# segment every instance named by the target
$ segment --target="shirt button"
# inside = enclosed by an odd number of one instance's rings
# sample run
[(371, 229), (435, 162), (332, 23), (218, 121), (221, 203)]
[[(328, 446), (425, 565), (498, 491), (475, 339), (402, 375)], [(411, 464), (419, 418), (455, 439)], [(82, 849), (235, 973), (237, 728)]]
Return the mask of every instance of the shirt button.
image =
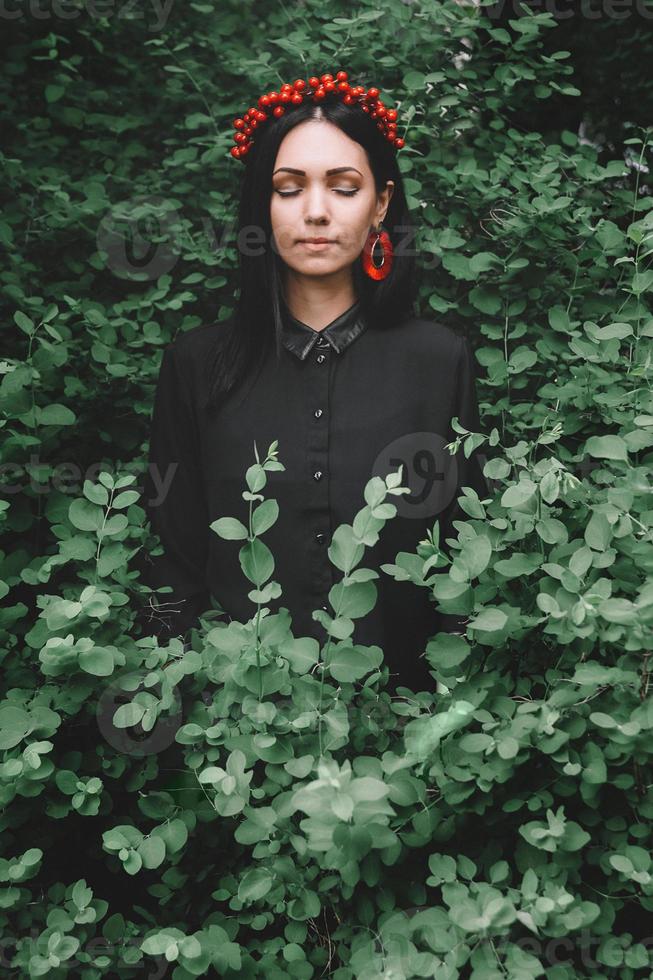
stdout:
[(314, 411), (314, 416), (315, 418), (319, 418), (322, 416), (323, 412), (323, 410), (322, 409), (318, 409)]
[(315, 538), (317, 542), (322, 543), (325, 541), (326, 537), (325, 533), (321, 532), (318, 532), (315, 534)]
[(325, 358), (325, 355), (321, 353), (316, 357), (317, 363), (321, 363), (324, 362)]
[(320, 480), (322, 476), (323, 475), (321, 471), (317, 470), (319, 471), (315, 471), (313, 475), (315, 480)]

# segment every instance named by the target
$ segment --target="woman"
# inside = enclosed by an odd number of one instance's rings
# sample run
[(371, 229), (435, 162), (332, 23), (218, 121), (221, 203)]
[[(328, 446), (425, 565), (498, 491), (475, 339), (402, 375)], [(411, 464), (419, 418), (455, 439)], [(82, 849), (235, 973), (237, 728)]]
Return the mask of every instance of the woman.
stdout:
[[(164, 351), (153, 410), (145, 505), (165, 552), (148, 575), (152, 586), (171, 586), (149, 628), (160, 636), (185, 635), (215, 598), (227, 616), (245, 623), (256, 611), (237, 557), (242, 542), (222, 540), (208, 525), (219, 517), (232, 515), (246, 522), (248, 505), (241, 496), (256, 444), (262, 459), (274, 439), (285, 470), (271, 473), (265, 493), (279, 502), (279, 519), (263, 536), (274, 557), (283, 595), (269, 604), (273, 612), (284, 605), (291, 612), (293, 634), (326, 640), (326, 630), (311, 616), (314, 609), (330, 609), (328, 594), (341, 575), (326, 554), (334, 530), (364, 506), (363, 489), (372, 475), (385, 476), (403, 464), (402, 485), (411, 487), (411, 496), (391, 498), (399, 512), (383, 528), (377, 544), (366, 551), (362, 564), (378, 571), (401, 551), (412, 552), (438, 519), (441, 545), (455, 532), (451, 521), (467, 517), (455, 504), (461, 486), (471, 486), (483, 497), (487, 488), (476, 458), (452, 457), (443, 447), (456, 436), (449, 423), (454, 415), (469, 429), (479, 431), (472, 351), (468, 341), (441, 324), (413, 316), (412, 227), (396, 155), (404, 143), (396, 134), (396, 111), (384, 109), (377, 90), (349, 85), (345, 71), (280, 87), (235, 121), (233, 157), (245, 165), (239, 212), (240, 297), (234, 316), (221, 323), (198, 327), (181, 335)], [(433, 686), (423, 654), (428, 637), (459, 622), (438, 616), (427, 590), (380, 571), (377, 606), (356, 624), (353, 642), (382, 646), (393, 683)]]

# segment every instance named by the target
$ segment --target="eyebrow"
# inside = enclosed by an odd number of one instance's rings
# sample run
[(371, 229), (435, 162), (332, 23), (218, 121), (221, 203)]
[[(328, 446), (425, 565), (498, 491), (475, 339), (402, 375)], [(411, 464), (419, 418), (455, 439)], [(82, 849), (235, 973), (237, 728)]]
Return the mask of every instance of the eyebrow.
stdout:
[[(362, 176), (362, 174), (356, 168), (345, 166), (346, 167), (341, 167), (329, 169), (325, 173), (326, 176), (343, 173), (349, 171), (354, 171)], [(302, 170), (288, 167), (280, 167), (273, 173), (273, 177), (277, 173), (282, 172), (286, 172), (298, 175), (305, 176), (306, 172)]]

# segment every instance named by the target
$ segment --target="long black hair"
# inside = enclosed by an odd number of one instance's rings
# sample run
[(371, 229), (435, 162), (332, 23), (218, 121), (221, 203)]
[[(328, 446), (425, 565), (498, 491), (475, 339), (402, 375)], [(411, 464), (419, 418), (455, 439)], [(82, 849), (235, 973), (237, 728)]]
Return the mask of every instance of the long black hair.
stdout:
[[(328, 96), (318, 104), (306, 99), (300, 106), (287, 106), (284, 114), (267, 121), (255, 130), (255, 143), (244, 157), (244, 170), (237, 221), (240, 291), (234, 316), (220, 326), (221, 340), (207, 366), (209, 374), (209, 394), (206, 406), (209, 411), (216, 410), (229, 392), (237, 387), (250, 370), (260, 367), (273, 344), (279, 357), (282, 322), (282, 261), (273, 243), (270, 210), (273, 170), (281, 142), (291, 129), (308, 119), (327, 119), (365, 149), (378, 195), (385, 189), (387, 180), (394, 181), (394, 188), (383, 224), (393, 243), (394, 259), (391, 271), (383, 280), (375, 281), (365, 274), (360, 261), (353, 262), (353, 285), (361, 311), (369, 323), (381, 329), (403, 315), (414, 312), (415, 296), (414, 228), (410, 215), (394, 146), (382, 135), (373, 119), (356, 104), (347, 105), (336, 95)], [(243, 167), (242, 161), (235, 161), (236, 166)]]

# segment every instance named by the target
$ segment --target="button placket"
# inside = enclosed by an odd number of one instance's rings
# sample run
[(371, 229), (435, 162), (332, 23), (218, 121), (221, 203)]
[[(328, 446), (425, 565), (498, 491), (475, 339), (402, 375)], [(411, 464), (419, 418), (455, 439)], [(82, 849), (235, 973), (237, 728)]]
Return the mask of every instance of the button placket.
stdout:
[[(311, 361), (312, 366), (307, 375), (306, 395), (308, 400), (311, 417), (308, 433), (307, 458), (309, 467), (311, 488), (310, 522), (312, 580), (311, 589), (316, 607), (325, 602), (332, 584), (332, 577), (327, 549), (330, 532), (329, 489), (328, 483), (329, 469), (329, 381), (333, 352), (328, 339), (321, 334), (315, 342), (316, 350)], [(327, 610), (325, 605), (320, 607)]]

